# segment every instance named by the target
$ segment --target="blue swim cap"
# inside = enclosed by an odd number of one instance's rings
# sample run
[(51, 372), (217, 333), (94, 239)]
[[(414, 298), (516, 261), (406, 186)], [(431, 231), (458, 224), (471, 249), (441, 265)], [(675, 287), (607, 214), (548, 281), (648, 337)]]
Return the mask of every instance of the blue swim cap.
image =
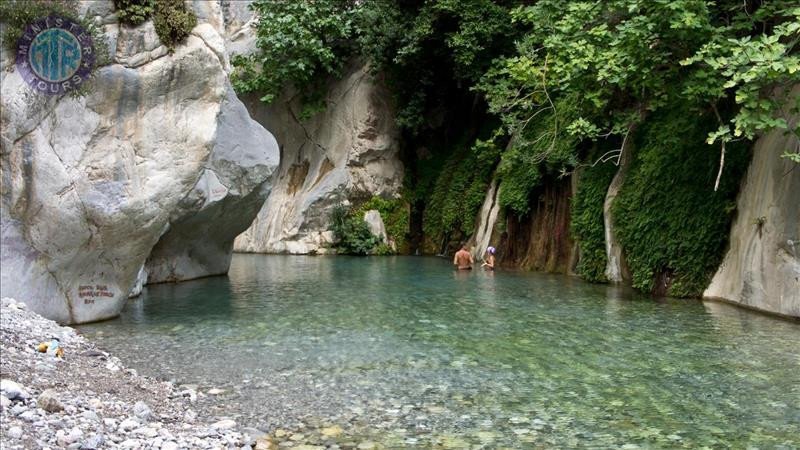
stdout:
[(494, 254), (496, 250), (495, 247), (490, 246), (487, 248), (487, 252), (491, 254)]

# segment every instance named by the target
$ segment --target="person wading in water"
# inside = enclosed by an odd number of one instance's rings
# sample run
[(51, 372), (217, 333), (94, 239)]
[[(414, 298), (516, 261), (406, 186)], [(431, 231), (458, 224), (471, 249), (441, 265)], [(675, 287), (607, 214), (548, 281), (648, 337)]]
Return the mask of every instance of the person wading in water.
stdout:
[(486, 270), (495, 270), (495, 247), (489, 246), (486, 251), (486, 257), (482, 265)]
[(472, 269), (473, 259), (471, 255), (467, 249), (467, 244), (463, 243), (459, 251), (455, 254), (454, 258), (453, 263), (457, 268), (459, 270), (468, 270)]

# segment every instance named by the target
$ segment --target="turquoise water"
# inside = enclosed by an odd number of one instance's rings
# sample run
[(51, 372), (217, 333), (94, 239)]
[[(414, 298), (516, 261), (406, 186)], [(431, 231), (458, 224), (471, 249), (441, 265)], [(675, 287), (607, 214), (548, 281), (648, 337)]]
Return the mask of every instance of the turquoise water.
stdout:
[[(283, 429), (303, 434), (307, 442), (352, 445), (367, 439), (385, 447), (514, 448), (590, 447), (595, 448), (800, 448), (800, 324), (764, 316), (723, 304), (686, 300), (655, 300), (622, 288), (588, 284), (569, 277), (520, 272), (453, 272), (447, 260), (417, 257), (376, 257), (372, 258), (235, 255), (229, 275), (183, 283), (148, 286), (141, 298), (130, 301), (119, 319), (79, 328), (141, 373), (188, 384), (226, 389), (222, 396), (202, 398), (197, 409), (208, 416), (227, 416), (267, 432)], [(335, 425), (344, 431), (337, 437), (320, 437), (318, 429)]]

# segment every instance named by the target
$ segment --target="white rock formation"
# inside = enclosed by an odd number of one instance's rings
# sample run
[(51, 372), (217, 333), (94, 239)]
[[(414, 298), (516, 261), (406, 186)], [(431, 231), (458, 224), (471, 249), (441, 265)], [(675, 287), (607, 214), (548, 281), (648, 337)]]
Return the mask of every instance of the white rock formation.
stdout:
[(342, 79), (331, 84), (327, 99), (327, 108), (310, 119), (301, 122), (299, 115), (301, 108), (299, 96), (294, 94), (265, 107), (257, 98), (249, 98), (246, 103), (253, 117), (275, 133), (281, 145), (281, 165), (274, 177), (272, 193), (250, 228), (236, 239), (235, 251), (303, 254), (324, 252), (333, 235), (328, 231), (331, 208), (340, 203), (379, 195), (385, 197), (397, 196), (402, 185), (403, 167), (399, 159), (399, 132), (395, 124), (393, 110), (389, 102), (390, 94), (383, 85), (370, 74), (366, 66), (354, 63)]
[[(0, 156), (2, 167), (2, 267), (0, 285), (1, 294), (25, 301), (34, 311), (63, 323), (79, 323), (117, 316), (133, 287), (142, 264), (157, 246), (149, 265), (156, 280), (179, 279), (225, 272), (233, 238), (245, 228), (269, 190), (269, 179), (278, 161), (278, 147), (267, 131), (251, 120), (242, 105), (232, 95), (226, 69), (224, 40), (210, 24), (200, 24), (172, 55), (157, 41), (151, 22), (133, 29), (116, 25), (108, 2), (83, 2), (87, 14), (98, 14), (96, 22), (104, 24), (114, 63), (98, 70), (90, 92), (82, 97), (44, 97), (30, 90), (16, 71), (2, 70), (2, 149)], [(11, 60), (3, 60), (3, 69), (10, 68)]]
[(139, 296), (142, 292), (144, 287), (148, 281), (148, 275), (145, 269), (144, 264), (139, 270), (133, 286), (129, 294), (129, 298), (135, 298)]
[[(780, 156), (788, 149), (793, 148), (800, 151), (800, 143), (797, 137), (774, 130), (760, 138), (755, 144), (752, 161), (745, 178), (737, 202), (738, 213), (731, 230), (729, 249), (710, 285), (704, 293), (704, 297), (724, 299), (753, 308), (800, 318), (800, 166)], [(792, 94), (800, 96), (800, 88), (796, 88)]]
[(170, 219), (170, 229), (161, 238), (147, 259), (146, 270), (149, 283), (186, 280), (204, 276), (224, 274), (229, 270), (234, 238), (248, 227), (270, 193), (271, 185), (267, 182), (278, 164), (278, 149), (274, 139), (263, 127), (250, 118), (244, 106), (229, 87), (217, 117), (217, 127), (212, 150), (204, 167), (192, 190), (179, 202)]
[(608, 188), (604, 202), (603, 209), (604, 232), (607, 260), (605, 275), (608, 280), (613, 283), (618, 283), (631, 278), (623, 250), (617, 236), (612, 211), (613, 203), (621, 190), (633, 159), (633, 145), (628, 136), (633, 136), (636, 129), (635, 125), (629, 129), (623, 142), (618, 163), (618, 169)]
[(364, 221), (367, 225), (372, 235), (379, 238), (382, 243), (389, 244), (389, 239), (386, 230), (384, 222), (379, 211), (377, 210), (367, 210), (364, 215)]
[(471, 250), (472, 255), (475, 260), (483, 260), (486, 250), (490, 246), (498, 246), (497, 242), (491, 242), (500, 209), (500, 205), (498, 199), (500, 191), (497, 180), (493, 179), (486, 194), (476, 222), (475, 231), (470, 241), (475, 244)]

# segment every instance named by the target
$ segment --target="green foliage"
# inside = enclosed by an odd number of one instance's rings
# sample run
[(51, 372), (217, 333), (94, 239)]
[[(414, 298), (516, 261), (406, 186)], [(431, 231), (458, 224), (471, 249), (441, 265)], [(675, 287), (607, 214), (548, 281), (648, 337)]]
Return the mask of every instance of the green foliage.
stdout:
[(424, 226), (426, 235), (436, 240), (454, 233), (468, 237), (474, 230), (474, 221), (482, 203), (500, 154), (500, 150), (494, 141), (497, 137), (487, 140), (477, 140), (473, 146), (455, 154), (448, 159), (438, 177), (425, 211)]
[(255, 92), (260, 94), (262, 102), (271, 103), (286, 86), (293, 85), (299, 92), (318, 91), (319, 87), (314, 85), (329, 76), (338, 75), (344, 63), (349, 58), (353, 33), (353, 2), (344, 0), (293, 1), (279, 0), (257, 0), (250, 5), (258, 18), (255, 28), (257, 53), (247, 56), (238, 55), (231, 59), (234, 66), (233, 83), (237, 92)]
[[(797, 51), (800, 40), (800, 7), (796, 1), (782, 1), (778, 0), (763, 4), (754, 11), (747, 3), (731, 6), (728, 12), (728, 20), (715, 26), (711, 38), (692, 56), (683, 60), (680, 64), (694, 67), (692, 78), (685, 88), (686, 95), (703, 99), (712, 103), (732, 92), (738, 106), (737, 111), (708, 136), (708, 144), (718, 141), (728, 142), (741, 136), (752, 140), (757, 133), (774, 129), (786, 129), (800, 137), (800, 123), (790, 130), (787, 120), (788, 113), (800, 111), (800, 97), (791, 98), (787, 93), (800, 79), (800, 56)], [(784, 90), (782, 94), (771, 96), (778, 89)], [(752, 33), (752, 29), (759, 29), (761, 33)], [(788, 154), (793, 161), (799, 159)]]
[[(401, 199), (385, 199), (378, 196), (374, 196), (357, 209), (356, 216), (363, 217), (366, 212), (370, 210), (376, 210), (380, 212), (388, 237), (395, 243), (397, 250), (401, 253), (405, 252), (407, 245), (409, 229), (409, 209), (407, 204)], [(388, 245), (382, 244), (376, 254), (389, 254), (394, 253)]]
[(606, 193), (618, 166), (608, 162), (587, 167), (579, 172), (578, 187), (572, 199), (570, 225), (573, 239), (580, 245), (580, 258), (577, 268), (577, 273), (584, 279), (591, 282), (603, 282), (607, 281), (605, 274), (607, 259), (605, 244), (605, 234), (603, 210)]
[(0, 2), (0, 20), (3, 24), (2, 39), (3, 46), (6, 50), (15, 51), (17, 42), (29, 24), (36, 20), (53, 14), (77, 20), (77, 2), (73, 0), (40, 0), (36, 1), (20, 0), (9, 0)]
[(589, 138), (623, 134), (634, 123), (640, 122), (651, 111), (657, 110), (674, 96), (674, 85), (682, 79), (685, 69), (674, 61), (678, 58), (687, 57), (703, 44), (710, 26), (706, 2), (702, 0), (642, 1), (636, 0), (582, 1), (540, 0), (533, 5), (517, 8), (513, 14), (515, 22), (528, 30), (517, 46), (517, 55), (499, 60), (482, 84), (492, 86), (487, 92), (492, 110), (498, 113), (512, 131), (522, 128), (537, 115), (553, 109), (557, 98), (566, 96), (580, 105), (580, 110), (560, 127), (578, 137)]
[(792, 151), (786, 151), (782, 156), (796, 163), (800, 164), (800, 151), (790, 152)]
[(115, 9), (120, 22), (131, 26), (136, 26), (142, 24), (152, 16), (154, 11), (154, 4), (155, 0), (114, 0)]
[(654, 276), (663, 273), (671, 274), (673, 281), (667, 294), (680, 297), (700, 295), (709, 282), (723, 255), (740, 179), (749, 161), (748, 145), (734, 144), (728, 146), (726, 158), (727, 175), (717, 191), (712, 191), (718, 167), (718, 155), (704, 147), (703, 140), (709, 129), (716, 128), (716, 118), (710, 113), (701, 114), (686, 105), (661, 112), (643, 128), (635, 160), (612, 210), (619, 239), (632, 272), (634, 287), (646, 291), (654, 290)]
[(490, 66), (494, 58), (513, 47), (512, 43), (516, 33), (511, 21), (510, 7), (521, 2), (513, 0), (502, 1), (480, 0), (438, 0), (397, 2), (393, 0), (375, 0), (362, 3), (358, 9), (356, 22), (359, 51), (372, 63), (374, 70), (382, 70), (388, 75), (398, 108), (397, 123), (412, 134), (418, 134), (424, 127), (427, 113), (447, 103), (447, 96), (460, 89), (467, 90)]
[(155, 3), (155, 10), (153, 20), (156, 32), (161, 42), (171, 50), (188, 36), (197, 23), (197, 19), (193, 11), (189, 10), (183, 0), (157, 0)]
[[(591, 164), (584, 149), (617, 147), (621, 141), (644, 144), (631, 177), (637, 184), (622, 191), (642, 202), (620, 201), (620, 212), (637, 224), (627, 236), (636, 267), (637, 286), (647, 289), (654, 273), (675, 271), (674, 294), (697, 292), (708, 264), (702, 258), (713, 260), (729, 216), (723, 205), (733, 195), (743, 152), (734, 144), (773, 129), (789, 129), (787, 117), (798, 109), (798, 99), (774, 93), (800, 82), (797, 44), (800, 40), (800, 9), (793, 0), (571, 0), (369, 0), (323, 0), (308, 2), (256, 0), (258, 52), (248, 57), (234, 57), (234, 83), (239, 92), (258, 92), (267, 103), (290, 84), (304, 97), (304, 118), (325, 107), (324, 82), (338, 75), (345, 61), (360, 56), (383, 75), (395, 97), (397, 122), (402, 128), (408, 180), (403, 198), (423, 215), (423, 229), (430, 239), (463, 237), (472, 231), (474, 218), (493, 173), (502, 183), (500, 202), (508, 214), (527, 215), (531, 196), (544, 176), (562, 175)], [(605, 164), (585, 170), (572, 210), (573, 232), (585, 255), (579, 270), (587, 279), (600, 280), (605, 263), (602, 241), (602, 202), (613, 165)], [(656, 226), (640, 218), (651, 213), (664, 224), (697, 223), (703, 239), (676, 235), (698, 252), (694, 262), (674, 243), (651, 254), (631, 242), (654, 240)], [(720, 216), (701, 223), (682, 216), (671, 196), (662, 198), (664, 185), (644, 182), (634, 174), (646, 172), (660, 181), (685, 177), (690, 160), (697, 196), (676, 190), (695, 212), (707, 201), (707, 214)], [(681, 122), (687, 130), (701, 130), (706, 135), (673, 130), (672, 140), (657, 140), (665, 135), (664, 112), (688, 111), (688, 103), (704, 111), (701, 125)], [(727, 145), (728, 153), (720, 191), (705, 183), (707, 172), (718, 170), (719, 149), (703, 143)], [(489, 136), (480, 126), (489, 123), (499, 131), (490, 141), (474, 140)], [(787, 149), (785, 157), (800, 163), (796, 149)], [(673, 177), (657, 177), (657, 173), (671, 174), (678, 168), (684, 171)]]
[(519, 146), (515, 146), (503, 153), (497, 172), (497, 176), (502, 185), (498, 200), (501, 207), (507, 208), (521, 216), (525, 215), (529, 212), (530, 206), (529, 197), (534, 188), (540, 184), (542, 178), (540, 164), (534, 157)]
[(338, 205), (331, 211), (331, 230), (333, 231), (336, 242), (335, 246), (338, 252), (343, 254), (362, 255), (366, 255), (373, 251), (380, 243), (380, 239), (371, 233), (367, 224), (363, 219), (363, 214), (357, 214), (345, 205)]
[(572, 97), (565, 97), (540, 114), (536, 120), (508, 130), (514, 136), (509, 147), (502, 155), (496, 174), (502, 185), (499, 197), (500, 205), (519, 215), (525, 215), (529, 212), (531, 192), (540, 184), (543, 173), (563, 175), (577, 164), (576, 148), (579, 141), (565, 126), (576, 113), (576, 104)]

